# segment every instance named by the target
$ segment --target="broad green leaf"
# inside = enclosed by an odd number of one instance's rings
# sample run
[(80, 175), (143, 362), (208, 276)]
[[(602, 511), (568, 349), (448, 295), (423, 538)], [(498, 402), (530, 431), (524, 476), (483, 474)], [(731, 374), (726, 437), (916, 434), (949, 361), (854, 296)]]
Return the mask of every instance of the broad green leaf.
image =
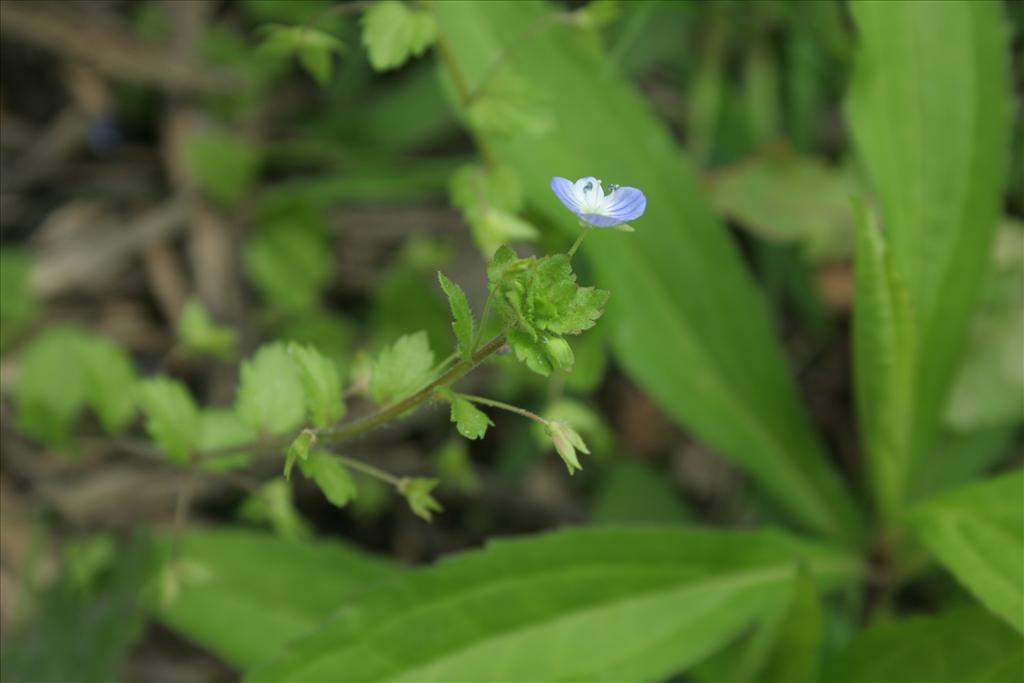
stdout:
[(223, 131), (207, 130), (190, 136), (186, 143), (186, 157), (192, 172), (204, 190), (215, 200), (229, 207), (237, 204), (255, 181), (259, 173), (260, 159), (259, 153), (250, 142)]
[(161, 376), (143, 380), (138, 385), (138, 404), (146, 418), (146, 429), (150, 436), (172, 459), (182, 463), (186, 462), (197, 444), (200, 434), (200, 418), (198, 409), (187, 387), (180, 381)]
[(1014, 424), (976, 430), (968, 432), (941, 432), (935, 448), (928, 454), (929, 462), (928, 467), (917, 475), (912, 483), (909, 501), (916, 502), (947, 490), (963, 486), (990, 470), (1001, 460), (1012, 454), (1012, 446), (1018, 430)]
[(913, 380), (916, 352), (914, 323), (904, 282), (895, 268), (884, 237), (865, 209), (861, 208), (858, 224), (855, 280), (857, 293), (854, 314), (854, 357), (857, 409), (860, 429), (870, 469), (876, 503), (887, 524), (892, 524), (899, 508), (901, 495), (906, 486), (911, 460), (911, 424)]
[(87, 383), (85, 371), (81, 363), (81, 349), (88, 341), (86, 335), (77, 329), (63, 326), (47, 330), (22, 353), (16, 393), (18, 430), (55, 447), (65, 447), (69, 445), (71, 429), (86, 401)]
[(966, 349), (955, 379), (945, 413), (945, 423), (956, 430), (969, 430), (1024, 422), (1024, 353), (1020, 353), (1024, 345), (1024, 223), (1006, 220), (997, 235), (994, 253), (994, 267), (983, 291), (981, 304), (971, 325)]
[[(593, 268), (593, 283), (612, 291), (606, 321), (617, 358), (629, 376), (645, 388), (666, 412), (744, 468), (805, 526), (840, 538), (858, 536), (859, 516), (823, 451), (800, 404), (767, 309), (744, 268), (738, 250), (708, 204), (693, 171), (662, 124), (651, 114), (648, 103), (597, 55), (584, 32), (549, 20), (555, 8), (540, 2), (486, 2), (432, 4), (454, 58), (471, 89), (478, 88), (496, 60), (506, 60), (528, 83), (553, 120), (551, 130), (542, 136), (487, 137), (500, 163), (516, 171), (533, 212), (574, 237), (578, 234), (577, 218), (564, 208), (548, 187), (555, 174), (575, 178), (589, 175), (640, 188), (648, 198), (647, 213), (635, 222), (636, 234), (596, 230), (579, 252)], [(546, 20), (553, 24), (531, 36), (528, 49), (521, 49), (521, 36)]]
[(1024, 679), (1024, 642), (1019, 634), (979, 609), (959, 609), (927, 617), (916, 617), (880, 623), (860, 633), (846, 649), (826, 663), (824, 680), (836, 683), (962, 683), (1005, 683)]
[(793, 540), (776, 532), (743, 533), (661, 527), (569, 529), (524, 540), (491, 542), (483, 551), (465, 553), (405, 576), (350, 601), (342, 612), (252, 677), (260, 681), (356, 680), (360, 681), (663, 680), (724, 645), (762, 615), (784, 604), (798, 562), (806, 562), (819, 582), (831, 587), (852, 577), (857, 567), (833, 550)]
[[(934, 438), (989, 261), (993, 235), (1000, 214), (1010, 146), (1011, 111), (1008, 32), (1002, 4), (994, 2), (877, 2), (853, 2), (851, 7), (859, 38), (856, 72), (846, 103), (846, 112), (859, 155), (880, 198), (893, 269), (904, 282), (916, 332), (917, 348), (906, 428), (909, 435), (908, 452), (897, 455), (913, 473)], [(899, 501), (910, 477), (902, 475), (896, 483), (901, 487), (887, 493)]]
[(300, 461), (300, 466), (304, 474), (313, 480), (332, 504), (338, 507), (343, 507), (356, 497), (356, 486), (350, 474), (337, 457), (329, 453), (320, 451), (313, 451), (307, 458)]
[(439, 282), (449, 302), (453, 318), (452, 326), (458, 343), (458, 351), (463, 360), (468, 362), (472, 360), (474, 336), (474, 320), (472, 312), (465, 294), (461, 287), (448, 279), (443, 273), (438, 272)]
[(236, 395), (236, 411), (250, 428), (262, 434), (282, 434), (298, 427), (303, 421), (306, 414), (305, 394), (299, 368), (282, 342), (263, 345), (250, 359), (241, 362), (240, 379)]
[(787, 683), (798, 681), (816, 681), (818, 677), (824, 629), (821, 601), (812, 576), (802, 568), (795, 578), (789, 604), (776, 623), (771, 625), (773, 643), (757, 677), (757, 681)]
[(916, 535), (931, 551), (981, 602), (1024, 634), (1024, 468), (1014, 472), (938, 496), (920, 505), (911, 513), (910, 524)]
[(134, 391), (137, 380), (137, 374), (132, 358), (123, 350), (113, 342), (103, 337), (90, 337), (82, 342), (80, 348), (86, 383), (86, 401), (99, 417), (104, 429), (110, 433), (117, 432), (128, 424), (135, 417), (136, 405)]
[(367, 49), (370, 62), (374, 69), (380, 71), (395, 69), (402, 66), (411, 56), (419, 56), (435, 41), (437, 29), (433, 16), (423, 10), (413, 10), (405, 3), (392, 0), (384, 0), (373, 5), (364, 15), (362, 40)]
[(346, 411), (339, 372), (336, 365), (313, 347), (290, 343), (287, 348), (289, 353), (297, 365), (311, 419), (316, 427), (325, 427), (345, 416)]
[(799, 245), (809, 258), (816, 260), (844, 260), (852, 252), (854, 220), (849, 198), (855, 187), (839, 169), (833, 168), (814, 158), (801, 157), (784, 150), (773, 150), (717, 172), (711, 176), (709, 187), (714, 205), (719, 211), (759, 237), (768, 241)]
[(668, 476), (635, 459), (616, 461), (601, 468), (603, 481), (594, 498), (591, 515), (594, 522), (605, 524), (616, 523), (681, 523), (690, 520), (690, 513), (680, 493), (673, 485)]
[(400, 398), (422, 386), (430, 377), (430, 372), (434, 363), (434, 355), (430, 348), (426, 333), (422, 331), (399, 338), (393, 345), (383, 349), (374, 363), (370, 384), (371, 396), (379, 403), (385, 403)]
[(195, 580), (185, 582), (176, 600), (161, 609), (157, 617), (169, 626), (236, 666), (248, 668), (265, 661), (290, 641), (319, 623), (354, 594), (389, 579), (395, 572), (394, 566), (339, 542), (295, 542), (264, 533), (232, 529), (191, 532), (183, 538), (181, 562), (195, 568)]
[(464, 437), (471, 440), (483, 438), (489, 426), (493, 426), (493, 423), (485, 412), (476, 407), (472, 402), (458, 394), (450, 393), (451, 413), (450, 411), (451, 421), (456, 424), (457, 431)]
[(32, 618), (28, 623), (19, 619), (14, 629), (5, 628), (3, 649), (0, 653), (0, 679), (27, 683), (47, 683), (55, 681), (113, 681), (122, 677), (125, 657), (144, 631), (139, 597), (149, 576), (152, 563), (148, 543), (135, 541), (122, 548), (113, 548), (109, 543), (78, 545), (85, 553), (66, 550), (66, 572), (56, 581), (48, 581), (42, 590), (23, 593), (21, 599), (31, 598)]
[(234, 353), (236, 341), (236, 332), (231, 328), (217, 324), (199, 301), (194, 299), (187, 302), (178, 321), (178, 334), (181, 341), (189, 351), (202, 354), (208, 354), (225, 359), (231, 358)]

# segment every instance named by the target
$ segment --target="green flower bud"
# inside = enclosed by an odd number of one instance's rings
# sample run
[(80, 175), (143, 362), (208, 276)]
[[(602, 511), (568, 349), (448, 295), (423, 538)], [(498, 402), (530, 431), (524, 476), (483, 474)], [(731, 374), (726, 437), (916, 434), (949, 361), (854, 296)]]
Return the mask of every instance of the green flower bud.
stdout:
[(553, 366), (566, 371), (571, 370), (574, 363), (574, 354), (569, 344), (562, 337), (550, 337), (544, 341), (545, 351)]

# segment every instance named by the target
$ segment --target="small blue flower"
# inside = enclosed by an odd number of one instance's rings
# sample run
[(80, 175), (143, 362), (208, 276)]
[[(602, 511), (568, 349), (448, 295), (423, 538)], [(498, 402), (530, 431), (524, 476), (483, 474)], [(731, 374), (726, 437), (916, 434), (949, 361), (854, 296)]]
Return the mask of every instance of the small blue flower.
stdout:
[(584, 177), (574, 183), (565, 178), (555, 176), (551, 181), (551, 188), (565, 206), (587, 223), (596, 227), (615, 227), (639, 217), (645, 212), (647, 200), (643, 192), (636, 188), (610, 185), (611, 192), (605, 196), (601, 181), (593, 177)]

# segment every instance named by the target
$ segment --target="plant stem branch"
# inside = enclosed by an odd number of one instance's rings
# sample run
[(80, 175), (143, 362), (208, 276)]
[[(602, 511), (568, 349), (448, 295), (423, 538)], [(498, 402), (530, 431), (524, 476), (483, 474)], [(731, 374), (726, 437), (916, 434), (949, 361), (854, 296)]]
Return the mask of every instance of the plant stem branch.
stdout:
[(472, 402), (500, 409), (517, 414), (545, 425), (549, 424), (548, 420), (528, 410), (496, 400), (478, 396), (463, 394), (458, 394), (463, 398)]
[(393, 475), (381, 469), (362, 461), (345, 456), (335, 454), (337, 458), (352, 469), (356, 470), (380, 480), (397, 488), (401, 482), (401, 478)]
[(580, 234), (572, 246), (567, 253), (568, 257), (571, 259), (579, 248), (585, 239), (593, 229), (592, 225), (583, 228)]

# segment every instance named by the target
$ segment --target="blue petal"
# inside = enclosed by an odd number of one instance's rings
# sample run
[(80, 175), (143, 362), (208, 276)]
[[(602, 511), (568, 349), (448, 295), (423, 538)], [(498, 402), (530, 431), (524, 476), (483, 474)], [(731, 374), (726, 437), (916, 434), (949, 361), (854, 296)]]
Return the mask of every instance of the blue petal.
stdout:
[(550, 186), (556, 195), (566, 207), (575, 213), (579, 213), (580, 209), (580, 205), (574, 183), (565, 178), (556, 176), (552, 178)]
[(596, 227), (612, 227), (620, 224), (626, 221), (612, 217), (598, 214), (586, 213), (578, 213), (579, 216), (586, 222)]
[(620, 187), (607, 197), (602, 213), (611, 218), (615, 219), (616, 224), (630, 221), (639, 217), (645, 212), (647, 201), (643, 192), (636, 188), (630, 187)]

